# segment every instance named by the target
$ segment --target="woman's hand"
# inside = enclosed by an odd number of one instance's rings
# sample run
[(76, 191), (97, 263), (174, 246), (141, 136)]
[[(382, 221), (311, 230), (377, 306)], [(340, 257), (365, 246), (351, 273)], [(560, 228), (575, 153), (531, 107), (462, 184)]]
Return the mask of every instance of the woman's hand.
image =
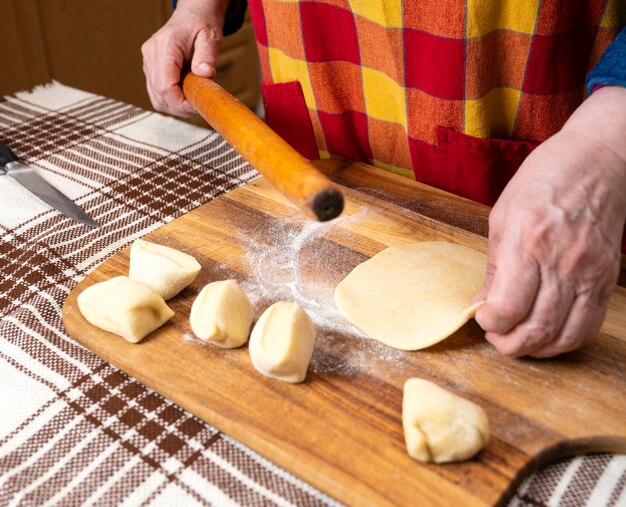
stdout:
[(548, 357), (576, 349), (597, 335), (605, 316), (610, 296), (619, 274), (621, 240), (626, 212), (626, 90), (609, 87), (598, 91), (577, 110), (561, 131), (541, 145), (527, 158), (498, 200), (490, 215), (488, 272), (484, 288), (477, 298), (488, 300), (477, 312), (476, 319), (486, 333), (486, 337), (503, 355)]
[(191, 62), (191, 71), (198, 76), (213, 77), (216, 73), (216, 59), (222, 43), (222, 32), (228, 0), (180, 0), (174, 13), (167, 23), (141, 46), (144, 63), (143, 67), (146, 78), (147, 90), (154, 108), (159, 111), (183, 117), (190, 117), (195, 113), (194, 109), (185, 99), (180, 86), (181, 72), (184, 62)]

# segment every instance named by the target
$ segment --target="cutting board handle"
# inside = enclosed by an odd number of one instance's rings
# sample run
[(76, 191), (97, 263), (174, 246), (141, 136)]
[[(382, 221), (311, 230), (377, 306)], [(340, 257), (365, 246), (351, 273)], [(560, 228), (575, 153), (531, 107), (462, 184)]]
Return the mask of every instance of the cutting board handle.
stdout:
[(330, 220), (338, 216), (343, 209), (344, 200), (341, 191), (308, 160), (302, 156), (242, 103), (211, 79), (199, 77), (189, 72), (183, 76), (182, 87), (185, 97), (206, 121), (234, 147), (238, 152), (276, 188), (308, 215), (320, 221)]

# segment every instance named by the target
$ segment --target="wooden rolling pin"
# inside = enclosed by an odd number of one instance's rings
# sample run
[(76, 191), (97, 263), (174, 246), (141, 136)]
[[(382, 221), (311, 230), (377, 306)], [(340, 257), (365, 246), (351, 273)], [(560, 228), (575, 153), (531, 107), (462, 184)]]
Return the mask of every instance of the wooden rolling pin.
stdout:
[(343, 196), (340, 190), (309, 161), (302, 156), (243, 104), (211, 79), (199, 77), (189, 72), (183, 77), (182, 86), (185, 97), (208, 123), (232, 145), (238, 152), (276, 188), (308, 215), (320, 221), (330, 220), (338, 216), (343, 209)]

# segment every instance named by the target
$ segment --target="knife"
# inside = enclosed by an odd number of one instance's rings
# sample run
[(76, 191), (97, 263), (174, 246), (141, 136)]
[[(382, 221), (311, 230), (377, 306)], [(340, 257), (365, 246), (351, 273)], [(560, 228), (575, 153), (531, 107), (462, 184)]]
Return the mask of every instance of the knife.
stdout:
[(90, 227), (97, 228), (101, 226), (80, 207), (39, 175), (34, 169), (23, 162), (0, 140), (0, 175), (9, 175), (36, 196), (47, 204), (56, 209), (68, 217)]

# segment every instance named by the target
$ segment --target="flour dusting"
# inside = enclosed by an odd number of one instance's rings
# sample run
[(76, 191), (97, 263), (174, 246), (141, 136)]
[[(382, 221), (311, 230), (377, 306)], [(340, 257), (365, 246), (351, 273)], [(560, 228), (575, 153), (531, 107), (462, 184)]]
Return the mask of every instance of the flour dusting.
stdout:
[(358, 214), (325, 222), (314, 222), (301, 216), (271, 220), (261, 223), (244, 245), (248, 266), (249, 278), (241, 283), (241, 287), (250, 299), (258, 315), (274, 302), (284, 300), (297, 302), (307, 313), (315, 325), (317, 332), (317, 346), (310, 365), (313, 371), (351, 375), (373, 363), (398, 359), (402, 354), (366, 337), (363, 333), (349, 323), (338, 311), (334, 302), (334, 290), (337, 284), (357, 265), (366, 259), (342, 244), (350, 244), (350, 238), (355, 235), (345, 227), (348, 223), (364, 220), (370, 212), (365, 206)]

